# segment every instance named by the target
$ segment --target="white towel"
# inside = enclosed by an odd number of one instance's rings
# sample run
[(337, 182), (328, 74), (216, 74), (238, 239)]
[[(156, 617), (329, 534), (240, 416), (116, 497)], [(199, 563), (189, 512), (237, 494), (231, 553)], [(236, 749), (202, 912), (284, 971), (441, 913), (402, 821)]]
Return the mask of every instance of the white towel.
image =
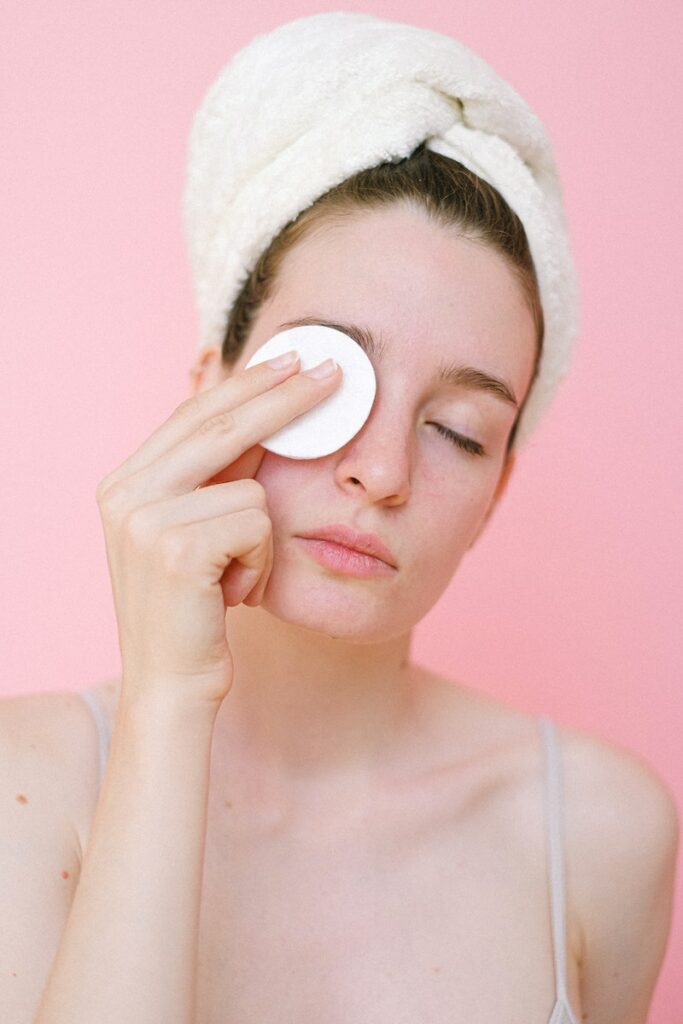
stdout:
[(514, 448), (524, 444), (548, 406), (568, 366), (578, 326), (578, 293), (552, 145), (542, 122), (520, 95), (480, 57), (454, 38), (423, 28), (360, 13), (330, 12), (294, 19), (254, 38), (231, 58), (205, 95), (191, 126), (182, 213), (199, 319), (199, 349), (222, 344), (230, 308), (258, 258), (284, 225), (329, 189), (356, 172), (385, 161), (407, 157), (421, 143), (464, 164), (497, 189), (524, 223), (539, 283), (545, 323), (544, 349), (538, 375), (519, 422)]

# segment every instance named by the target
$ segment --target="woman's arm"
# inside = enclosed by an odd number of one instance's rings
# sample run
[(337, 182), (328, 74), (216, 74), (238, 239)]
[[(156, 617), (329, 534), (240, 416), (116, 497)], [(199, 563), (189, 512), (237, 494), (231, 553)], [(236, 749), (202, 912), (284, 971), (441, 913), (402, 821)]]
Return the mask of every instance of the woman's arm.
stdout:
[(90, 1021), (100, 1024), (194, 1024), (196, 961), (212, 733), (215, 713), (202, 704), (193, 709), (186, 698), (175, 704), (169, 695), (162, 701), (150, 697), (119, 708), (113, 732), (110, 755), (69, 917), (33, 1024), (68, 1024)]
[(571, 839), (569, 890), (577, 908), (584, 939), (584, 960), (581, 966), (581, 1002), (586, 1019), (604, 1024), (646, 1024), (649, 1009), (666, 950), (671, 924), (680, 827), (676, 802), (667, 784), (645, 761), (629, 751), (583, 736), (569, 756), (567, 768), (568, 806), (568, 835)]
[(98, 483), (96, 495), (103, 526), (116, 613), (123, 678), (109, 759), (73, 903), (34, 1024), (119, 1024), (193, 1024), (196, 1001), (196, 967), (212, 739), (216, 714), (233, 683), (233, 661), (225, 629), (226, 609), (242, 602), (255, 606), (261, 601), (273, 564), (272, 528), (264, 488), (254, 477), (265, 450), (257, 443), (322, 400), (341, 382), (341, 370), (322, 380), (311, 376), (296, 356), (285, 367), (260, 362), (185, 400), (127, 459)]

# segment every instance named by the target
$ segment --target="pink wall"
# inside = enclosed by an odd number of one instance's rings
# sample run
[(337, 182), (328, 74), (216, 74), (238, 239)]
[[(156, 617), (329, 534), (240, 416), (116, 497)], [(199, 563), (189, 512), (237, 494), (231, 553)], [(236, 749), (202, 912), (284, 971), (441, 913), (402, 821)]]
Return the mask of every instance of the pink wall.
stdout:
[[(683, 264), (680, 182), (681, 8), (672, 2), (527, 0), (523, 7), (490, 0), (420, 4), (395, 0), (353, 8), (450, 32), (478, 51), (526, 97), (550, 128), (562, 177), (582, 296), (582, 329), (571, 375), (521, 459), (505, 500), (438, 605), (416, 631), (415, 658), (512, 703), (539, 711), (639, 752), (681, 794), (683, 787), (681, 674), (681, 416), (680, 268)], [(39, 1), (3, 5), (2, 218), (3, 401), (0, 406), (4, 515), (1, 535), (3, 688), (4, 692), (81, 688), (119, 672), (117, 637), (94, 489), (189, 393), (187, 373), (195, 352), (195, 323), (179, 213), (189, 121), (204, 91), (232, 52), (255, 34), (295, 16), (341, 6), (261, 0), (239, 16), (234, 5), (213, 1), (57, 4)], [(651, 1024), (676, 1024), (683, 999), (683, 933), (679, 897), (670, 944), (650, 1015)]]

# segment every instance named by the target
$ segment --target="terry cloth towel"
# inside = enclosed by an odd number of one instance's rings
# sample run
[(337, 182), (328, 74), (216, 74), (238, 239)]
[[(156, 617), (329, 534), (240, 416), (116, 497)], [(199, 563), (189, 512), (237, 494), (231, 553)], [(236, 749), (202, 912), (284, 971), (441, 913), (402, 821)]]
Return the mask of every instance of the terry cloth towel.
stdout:
[(525, 228), (537, 274), (545, 323), (544, 347), (538, 375), (518, 424), (515, 448), (524, 444), (547, 408), (567, 368), (578, 327), (578, 291), (551, 142), (541, 120), (515, 90), (482, 59), (458, 40), (431, 30), (362, 13), (330, 12), (295, 19), (257, 36), (233, 56), (206, 93), (191, 125), (182, 213), (199, 321), (199, 350), (222, 343), (231, 306), (260, 255), (281, 229), (325, 192), (361, 169), (407, 157), (423, 141), (430, 149), (457, 160), (495, 187), (518, 215)]

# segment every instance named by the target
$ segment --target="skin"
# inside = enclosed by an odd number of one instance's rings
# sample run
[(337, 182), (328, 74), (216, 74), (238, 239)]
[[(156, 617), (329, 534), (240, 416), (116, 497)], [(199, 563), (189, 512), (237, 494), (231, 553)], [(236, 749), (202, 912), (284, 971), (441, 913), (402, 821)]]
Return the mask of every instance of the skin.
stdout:
[[(505, 260), (490, 248), (431, 222), (419, 208), (398, 204), (324, 226), (298, 244), (285, 258), (273, 297), (259, 310), (247, 343), (232, 372), (221, 364), (218, 348), (206, 349), (194, 367), (194, 391), (208, 389), (241, 368), (286, 319), (312, 315), (364, 324), (387, 342), (382, 360), (373, 362), (379, 388), (371, 414), (361, 430), (343, 448), (316, 460), (290, 460), (266, 451), (255, 477), (264, 486), (273, 527), (274, 563), (261, 606), (235, 606), (226, 619), (235, 665), (234, 684), (216, 719), (214, 774), (242, 794), (250, 812), (279, 817), (314, 814), (319, 825), (327, 807), (358, 807), (390, 766), (422, 764), (426, 701), (438, 715), (435, 679), (409, 660), (411, 631), (442, 595), (464, 556), (478, 538), (508, 484), (514, 458), (505, 459), (505, 444), (517, 411), (487, 393), (431, 387), (430, 379), (441, 360), (461, 360), (506, 378), (521, 404), (532, 378), (534, 351), (534, 319)], [(390, 577), (359, 579), (335, 573), (312, 560), (294, 535), (335, 520), (378, 533), (395, 555), (399, 569)], [(486, 454), (480, 457), (459, 449), (432, 426), (436, 421), (483, 443)], [(471, 693), (462, 687), (463, 703)]]
[[(426, 381), (441, 357), (464, 359), (507, 377), (519, 398), (525, 393), (533, 348), (530, 324), (504, 264), (487, 250), (428, 222), (418, 211), (396, 207), (314, 235), (290, 255), (275, 296), (261, 314), (237, 370), (284, 319), (306, 314), (360, 319), (385, 338), (387, 352), (377, 370), (379, 397), (363, 430), (328, 458), (307, 462), (283, 460), (255, 446), (230, 468), (248, 475), (249, 459), (267, 493), (276, 546), (272, 576), (262, 606), (231, 608), (227, 618), (237, 675), (211, 732), (157, 721), (144, 742), (157, 745), (150, 772), (140, 771), (136, 744), (113, 759), (105, 794), (98, 798), (93, 716), (74, 695), (32, 695), (1, 703), (0, 749), (6, 753), (6, 805), (18, 809), (5, 852), (7, 914), (16, 968), (2, 989), (30, 1020), (67, 920), (72, 961), (57, 979), (58, 998), (119, 998), (118, 973), (104, 969), (92, 935), (123, 935), (134, 974), (140, 949), (149, 962), (130, 1005), (169, 1006), (168, 972), (155, 958), (158, 941), (168, 961), (182, 943), (181, 970), (171, 970), (176, 1018), (197, 992), (194, 1020), (207, 1024), (272, 1020), (405, 1022), (417, 1020), (548, 1021), (557, 992), (553, 971), (541, 754), (536, 719), (409, 663), (410, 630), (438, 598), (489, 519), (509, 480), (512, 461), (504, 462), (505, 410), (478, 396), (431, 394)], [(679, 828), (675, 800), (665, 784), (639, 757), (565, 726), (560, 731), (564, 793), (567, 908), (567, 990), (577, 1021), (644, 1024), (669, 935)], [(400, 567), (392, 577), (366, 581), (330, 573), (300, 553), (294, 533), (336, 517), (379, 532), (393, 549)], [(477, 437), (489, 453), (483, 460), (451, 447), (429, 424), (438, 420)], [(89, 900), (82, 851), (102, 847), (98, 898)], [(197, 388), (209, 388), (224, 376), (217, 351), (203, 355)], [(118, 682), (99, 687), (113, 720)], [(160, 851), (171, 870), (159, 882)], [(92, 845), (93, 814), (103, 818)], [(90, 852), (91, 886), (99, 884)], [(22, 969), (21, 949), (33, 951)], [(58, 812), (68, 794), (67, 819)]]
[[(421, 210), (403, 206), (367, 213), (315, 232), (287, 256), (274, 297), (260, 311), (236, 372), (285, 320), (306, 315), (360, 321), (385, 340), (384, 358), (374, 364), (379, 389), (370, 417), (345, 447), (322, 459), (298, 462), (253, 447), (229, 468), (262, 482), (273, 526), (274, 564), (262, 605), (230, 607), (226, 620), (235, 666), (234, 682), (214, 722), (202, 865), (197, 963), (197, 1021), (264, 1021), (274, 1012), (302, 1022), (346, 1019), (415, 1020), (547, 1021), (557, 995), (551, 951), (545, 814), (541, 786), (543, 766), (536, 718), (410, 663), (410, 631), (441, 596), (465, 554), (481, 535), (509, 482), (513, 461), (504, 452), (515, 411), (485, 395), (429, 391), (431, 373), (442, 360), (464, 360), (506, 378), (521, 403), (529, 387), (534, 353), (533, 322), (506, 263), (493, 251), (429, 222)], [(644, 1024), (670, 927), (678, 830), (675, 804), (661, 780), (635, 756), (565, 726), (560, 730), (565, 822), (567, 992), (577, 1020)], [(362, 581), (323, 569), (300, 549), (295, 533), (336, 519), (379, 533), (395, 554), (399, 570), (391, 576)], [(195, 390), (210, 388), (226, 375), (215, 348), (200, 357)], [(437, 421), (481, 441), (487, 453), (483, 458), (461, 451), (434, 429)], [(82, 850), (91, 827), (90, 811), (77, 812)], [(117, 693), (106, 688), (112, 714)]]

